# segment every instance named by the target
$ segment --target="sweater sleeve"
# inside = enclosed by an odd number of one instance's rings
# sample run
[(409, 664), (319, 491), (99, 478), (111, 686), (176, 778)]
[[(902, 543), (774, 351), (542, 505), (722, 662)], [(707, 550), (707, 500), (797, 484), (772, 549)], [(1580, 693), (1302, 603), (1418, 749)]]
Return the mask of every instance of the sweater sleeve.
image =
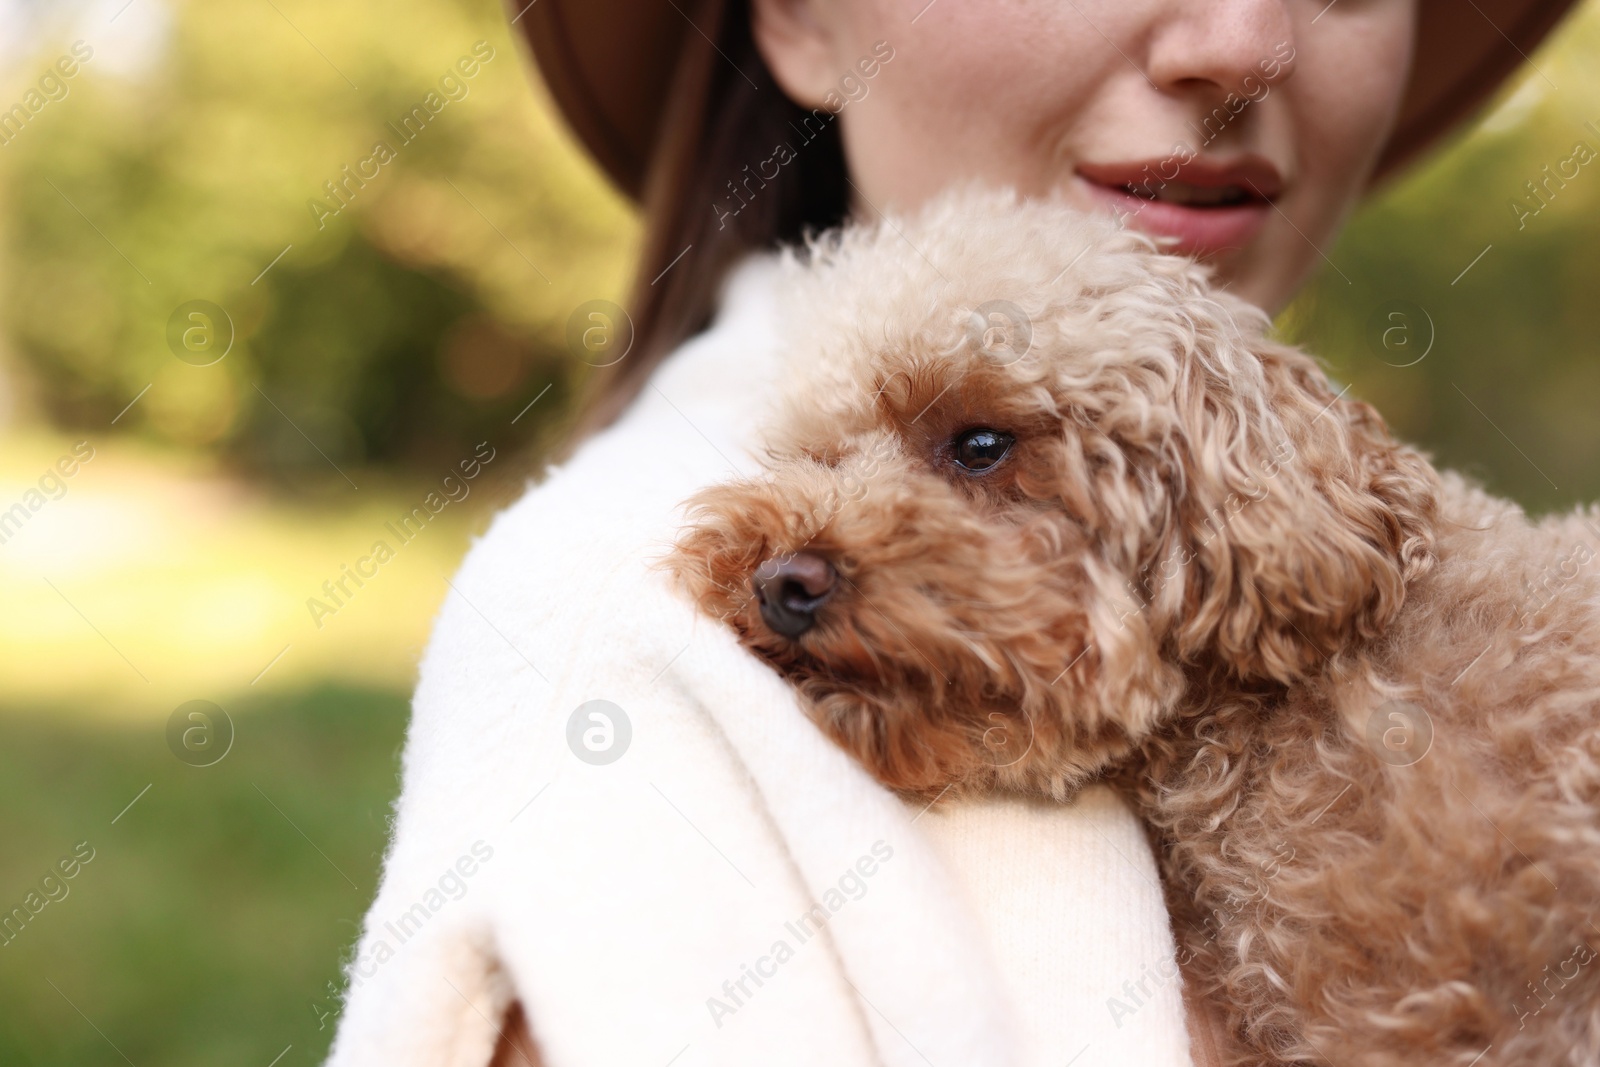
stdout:
[[(955, 808), (923, 816), (883, 790), (809, 723), (789, 687), (718, 624), (699, 617), (654, 565), (680, 521), (679, 503), (698, 488), (751, 463), (745, 444), (751, 398), (765, 387), (749, 353), (770, 342), (734, 324), (673, 357), (623, 423), (595, 439), (494, 522), (453, 580), (420, 671), (392, 836), (379, 889), (348, 969), (349, 989), (331, 1066), (485, 1065), (509, 1000), (521, 999), (549, 1067), (586, 1063), (976, 1065), (1065, 1063), (1079, 1048), (1057, 1023), (1105, 1012), (1101, 989), (1138, 976), (1147, 955), (1173, 957), (1164, 911), (1126, 888), (1125, 863), (1097, 834), (1153, 875), (1148, 848), (1115, 798), (1066, 807), (983, 801), (960, 809), (961, 833), (948, 832)], [(1139, 1012), (1140, 1044), (1114, 1028), (1076, 1063), (1187, 1064), (1181, 1010), (1153, 996)]]
[(651, 564), (700, 470), (679, 469), (707, 443), (663, 420), (651, 424), (649, 460), (631, 432), (597, 443), (496, 521), (455, 578), (422, 666), (404, 758), (402, 791), (383, 879), (349, 972), (350, 990), (331, 1064), (485, 1064), (510, 996), (522, 999), (549, 1065), (667, 1061), (686, 1048), (682, 1063), (915, 1064), (921, 1047), (948, 1048), (972, 1065), (1013, 1063), (998, 983), (973, 980), (989, 967), (979, 936), (901, 808), (809, 725), (787, 686), (720, 627), (698, 617)]

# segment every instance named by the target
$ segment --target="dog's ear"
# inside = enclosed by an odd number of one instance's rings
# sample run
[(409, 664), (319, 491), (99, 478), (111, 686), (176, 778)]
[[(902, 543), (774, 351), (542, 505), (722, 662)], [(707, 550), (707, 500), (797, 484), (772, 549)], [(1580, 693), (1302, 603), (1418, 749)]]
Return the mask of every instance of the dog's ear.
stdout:
[(1317, 364), (1301, 352), (1266, 339), (1259, 313), (1232, 320), (1227, 304), (1206, 302), (1218, 313), (1210, 323), (1196, 316), (1172, 386), (1177, 415), (1154, 463), (1166, 484), (1156, 521), (1159, 531), (1137, 579), (1180, 661), (1218, 665), (1239, 677), (1291, 681), (1351, 641), (1378, 636), (1401, 608), (1408, 583), (1431, 567), (1439, 481), (1422, 455), (1394, 440), (1373, 408), (1334, 390)]

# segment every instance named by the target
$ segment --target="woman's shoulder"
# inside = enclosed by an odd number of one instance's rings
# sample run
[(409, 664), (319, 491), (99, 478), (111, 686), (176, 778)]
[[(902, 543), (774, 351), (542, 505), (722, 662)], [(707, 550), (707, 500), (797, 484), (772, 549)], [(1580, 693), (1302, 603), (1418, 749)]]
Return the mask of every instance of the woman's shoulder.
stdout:
[(536, 672), (548, 675), (554, 664), (570, 658), (573, 644), (592, 631), (606, 634), (620, 656), (634, 654), (649, 631), (644, 604), (675, 595), (652, 564), (669, 546), (682, 517), (681, 501), (720, 475), (716, 465), (697, 453), (708, 446), (662, 419), (626, 426), (591, 442), (497, 516), (470, 548), (456, 576), (450, 580), (423, 665), (424, 682), (441, 659), (500, 675), (524, 662)]
[(538, 648), (544, 659), (565, 659), (576, 641), (606, 639), (622, 657), (655, 644), (664, 613), (682, 617), (662, 602), (677, 596), (654, 563), (669, 547), (683, 519), (682, 503), (702, 487), (757, 470), (752, 449), (763, 410), (780, 383), (769, 306), (770, 270), (763, 264), (739, 272), (717, 324), (670, 356), (621, 420), (588, 440), (496, 518), (472, 546), (447, 592), (423, 666), (423, 682), (442, 660), (476, 664), (480, 670), (502, 671), (524, 660), (540, 663), (531, 653), (485, 663), (492, 645)]

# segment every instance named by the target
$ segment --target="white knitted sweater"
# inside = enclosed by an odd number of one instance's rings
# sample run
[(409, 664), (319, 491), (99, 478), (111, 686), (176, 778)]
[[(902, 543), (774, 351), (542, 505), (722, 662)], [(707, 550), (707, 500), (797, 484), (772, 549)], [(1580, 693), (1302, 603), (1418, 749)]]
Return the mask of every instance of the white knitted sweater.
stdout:
[(501, 515), (469, 554), (442, 610), (420, 673), (390, 854), (355, 957), (331, 1067), (483, 1067), (510, 998), (521, 998), (548, 1065), (892, 1065), (896, 1067), (1186, 1067), (1190, 1062), (1173, 944), (1151, 854), (1136, 819), (1108, 789), (1092, 788), (1068, 806), (1005, 797), (910, 807), (879, 787), (808, 723), (787, 686), (719, 624), (699, 617), (651, 564), (671, 540), (687, 495), (735, 471), (753, 472), (756, 428), (784, 373), (775, 333), (776, 264), (758, 256), (733, 273), (715, 326), (666, 361), (629, 413)]

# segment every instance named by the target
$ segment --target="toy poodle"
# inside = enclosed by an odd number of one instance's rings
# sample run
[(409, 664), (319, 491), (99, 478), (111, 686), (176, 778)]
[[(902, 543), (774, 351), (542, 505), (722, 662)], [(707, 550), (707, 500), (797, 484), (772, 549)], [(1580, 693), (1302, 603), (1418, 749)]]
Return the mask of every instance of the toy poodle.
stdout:
[(1161, 863), (1187, 981), (1224, 1014), (1237, 1063), (1485, 1067), (1600, 1063), (1600, 927), (1600, 636), (1595, 515), (1584, 511), (1535, 522), (1393, 438), (1374, 409), (1332, 385), (1312, 357), (1273, 339), (1264, 314), (1210, 284), (1208, 270), (1109, 223), (1055, 204), (967, 190), (906, 217), (832, 233), (788, 260), (790, 386), (771, 427), (763, 475), (702, 492), (667, 564), (700, 605), (791, 681), (819, 726), (887, 786), (911, 795), (1006, 788), (1066, 798), (1091, 778), (1120, 782), (1149, 826)]

